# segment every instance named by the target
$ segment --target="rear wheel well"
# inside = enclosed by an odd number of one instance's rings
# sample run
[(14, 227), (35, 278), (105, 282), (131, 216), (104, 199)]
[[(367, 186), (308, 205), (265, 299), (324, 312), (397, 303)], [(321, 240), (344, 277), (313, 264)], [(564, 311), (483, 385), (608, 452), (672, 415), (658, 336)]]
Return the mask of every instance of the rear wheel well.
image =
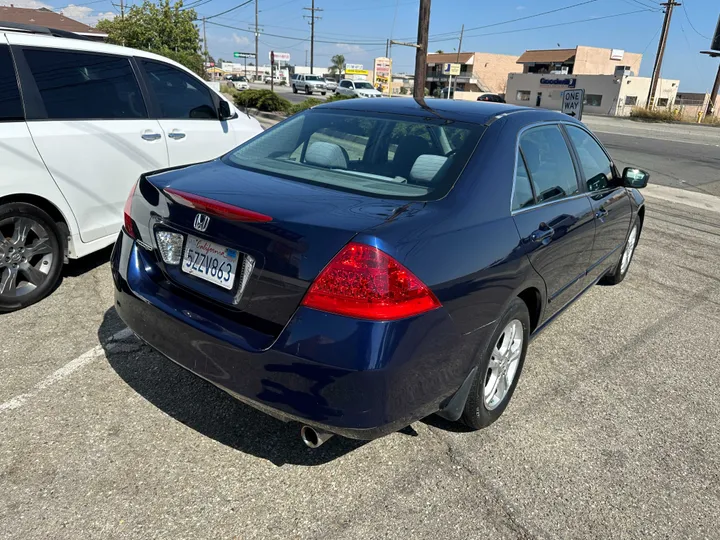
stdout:
[(65, 262), (67, 262), (68, 252), (68, 238), (70, 234), (67, 221), (60, 210), (52, 203), (46, 199), (37, 195), (25, 194), (15, 194), (0, 198), (0, 205), (8, 203), (25, 203), (33, 205), (45, 211), (57, 224), (61, 231), (63, 236), (60, 240), (62, 244), (64, 251)]
[(518, 296), (527, 306), (530, 317), (530, 333), (534, 332), (538, 325), (542, 306), (541, 296), (539, 290), (533, 287), (531, 287), (518, 294)]

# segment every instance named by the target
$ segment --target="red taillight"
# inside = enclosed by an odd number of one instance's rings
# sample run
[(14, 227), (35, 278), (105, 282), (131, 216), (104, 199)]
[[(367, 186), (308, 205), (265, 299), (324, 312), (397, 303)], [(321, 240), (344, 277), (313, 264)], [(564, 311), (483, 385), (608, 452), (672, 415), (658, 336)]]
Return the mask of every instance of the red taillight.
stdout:
[(324, 269), (311, 286), (302, 302), (304, 306), (336, 314), (365, 319), (381, 321), (395, 320), (420, 314), (438, 308), (441, 304), (432, 292), (411, 272), (387, 254), (375, 247), (357, 243), (350, 243), (344, 247)]
[(130, 237), (137, 238), (135, 233), (131, 216), (132, 202), (135, 192), (137, 185), (137, 181), (132, 187), (129, 195), (126, 201), (124, 208), (124, 226), (125, 230)]
[(268, 222), (272, 221), (272, 217), (256, 212), (238, 207), (212, 199), (198, 195), (184, 192), (171, 188), (165, 188), (164, 191), (173, 201), (204, 213), (236, 221), (251, 222)]

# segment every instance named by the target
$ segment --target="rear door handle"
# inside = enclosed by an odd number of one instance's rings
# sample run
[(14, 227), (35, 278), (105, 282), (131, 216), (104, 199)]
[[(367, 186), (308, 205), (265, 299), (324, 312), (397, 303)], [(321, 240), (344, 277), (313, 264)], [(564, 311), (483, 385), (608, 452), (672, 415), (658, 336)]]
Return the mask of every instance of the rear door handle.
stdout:
[(600, 219), (601, 218), (607, 217), (609, 212), (604, 208), (600, 208), (595, 214), (596, 218)]
[(151, 141), (157, 140), (161, 138), (161, 134), (157, 133), (150, 132), (146, 132), (141, 135), (141, 136), (144, 140)]
[(169, 137), (176, 140), (182, 139), (186, 137), (186, 134), (176, 130), (174, 130), (168, 134)]
[(531, 239), (535, 242), (543, 242), (550, 239), (554, 233), (554, 228), (550, 227), (543, 222), (538, 229), (531, 234)]

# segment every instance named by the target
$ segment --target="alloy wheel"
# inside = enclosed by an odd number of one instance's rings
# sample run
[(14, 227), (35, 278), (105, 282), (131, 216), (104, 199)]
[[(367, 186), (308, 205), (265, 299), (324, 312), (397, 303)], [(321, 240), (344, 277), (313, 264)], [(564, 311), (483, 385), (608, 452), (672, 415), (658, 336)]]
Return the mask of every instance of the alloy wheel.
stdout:
[(15, 298), (29, 294), (45, 282), (52, 267), (54, 257), (50, 234), (41, 224), (31, 218), (24, 216), (11, 216), (0, 221), (0, 297)]
[(622, 257), (621, 266), (621, 274), (624, 274), (627, 270), (631, 261), (636, 244), (638, 227), (635, 225), (632, 230), (628, 238), (626, 247)]
[(514, 318), (508, 323), (499, 337), (493, 349), (486, 373), (483, 398), (486, 409), (491, 411), (498, 407), (506, 397), (516, 376), (522, 354), (524, 334), (522, 322)]

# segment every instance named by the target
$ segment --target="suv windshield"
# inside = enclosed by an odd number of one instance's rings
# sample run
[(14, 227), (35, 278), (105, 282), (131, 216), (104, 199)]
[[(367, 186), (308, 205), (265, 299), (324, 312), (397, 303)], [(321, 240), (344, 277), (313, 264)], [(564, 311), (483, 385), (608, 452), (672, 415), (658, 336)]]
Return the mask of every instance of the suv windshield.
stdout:
[(321, 77), (313, 75), (306, 75), (305, 80), (308, 81), (323, 81), (323, 79)]
[(355, 88), (358, 89), (370, 89), (370, 90), (374, 89), (372, 85), (370, 83), (366, 82), (355, 82)]
[(274, 128), (259, 135), (223, 157), (223, 162), (236, 167), (339, 190), (358, 192), (375, 197), (429, 200), (441, 198), (450, 190), (468, 161), (484, 130), (481, 125), (437, 119), (395, 115), (373, 115), (367, 112), (310, 110), (297, 115)]

